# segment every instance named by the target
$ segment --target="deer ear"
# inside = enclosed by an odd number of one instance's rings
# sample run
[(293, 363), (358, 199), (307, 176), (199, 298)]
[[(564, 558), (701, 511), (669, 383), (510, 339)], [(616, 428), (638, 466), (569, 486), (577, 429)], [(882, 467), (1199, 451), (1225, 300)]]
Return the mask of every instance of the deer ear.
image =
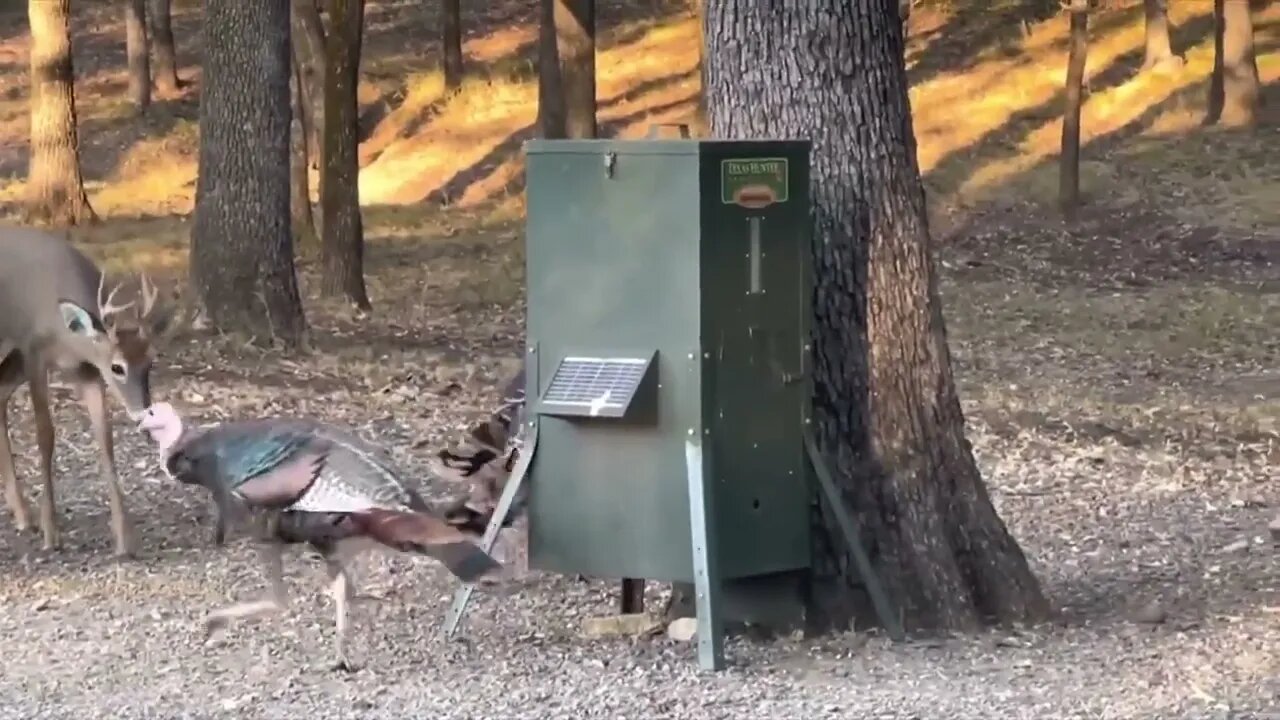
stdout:
[(71, 301), (60, 301), (59, 308), (64, 325), (67, 329), (76, 334), (84, 337), (93, 338), (101, 334), (95, 327), (92, 316), (83, 308)]

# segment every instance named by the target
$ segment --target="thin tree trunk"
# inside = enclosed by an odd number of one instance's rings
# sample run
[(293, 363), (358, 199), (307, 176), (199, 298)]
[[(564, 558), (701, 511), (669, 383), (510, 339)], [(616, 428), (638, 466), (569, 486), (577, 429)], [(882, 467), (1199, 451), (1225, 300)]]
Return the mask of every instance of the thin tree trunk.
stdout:
[[(707, 0), (707, 109), (713, 136), (728, 139), (808, 138), (813, 141), (811, 179), (815, 263), (814, 424), (819, 444), (830, 457), (846, 508), (860, 520), (871, 559), (908, 628), (972, 628), (987, 619), (1022, 620), (1045, 617), (1049, 608), (1023, 554), (993, 507), (964, 434), (964, 421), (951, 368), (908, 99), (903, 30), (895, 3), (878, 0), (811, 0), (782, 9), (752, 0)], [(812, 630), (845, 627), (865, 610), (852, 559), (831, 516), (821, 512), (815, 519), (814, 566), (809, 578), (807, 620)]]
[(538, 67), (538, 107), (537, 124), (540, 136), (544, 138), (556, 139), (566, 137), (565, 103), (563, 82), (561, 72), (555, 25), (555, 6), (558, 0), (539, 0)]
[(128, 91), (130, 99), (139, 113), (144, 113), (151, 103), (151, 79), (146, 0), (126, 0), (126, 50), (128, 70)]
[(1167, 10), (1167, 0), (1144, 0), (1145, 32), (1144, 69), (1170, 66), (1180, 64), (1180, 60), (1173, 52), (1171, 42), (1171, 33)]
[(462, 48), (461, 0), (442, 0), (442, 52), (445, 89), (451, 92), (461, 87), (465, 70)]
[(554, 22), (564, 103), (565, 130), (567, 138), (594, 138), (597, 134), (596, 105), (595, 42), (596, 31), (595, 0), (555, 0)]
[(292, 105), (291, 140), (291, 203), (293, 239), (298, 250), (317, 250), (319, 245), (310, 196), (309, 159), (307, 150), (309, 131), (305, 109), (306, 100), (302, 92), (301, 70), (295, 53), (293, 57), (291, 92)]
[(1255, 125), (1261, 105), (1260, 78), (1256, 62), (1251, 11), (1249, 0), (1214, 0), (1215, 31), (1215, 57), (1210, 86), (1209, 104), (1206, 123), (1211, 124), (1219, 123), (1229, 127), (1247, 127)]
[(69, 24), (69, 0), (28, 0), (28, 11), (31, 35), (30, 66), (31, 79), (30, 102), (30, 141), (27, 189), (27, 222), (67, 226), (98, 220), (84, 190), (78, 154), (77, 118), (74, 96), (74, 75)]
[(309, 131), (308, 155), (315, 168), (322, 162), (322, 144), (325, 106), (324, 97), (325, 88), (326, 46), (325, 30), (316, 0), (292, 0), (291, 15), (294, 48), (301, 72), (303, 97), (307, 100), (304, 105)]
[(204, 0), (203, 74), (199, 111), (199, 168), (190, 260), (190, 277), (209, 321), (223, 331), (243, 333), (263, 344), (273, 339), (290, 348), (306, 344), (306, 323), (299, 295), (290, 230), (289, 111), (290, 36), (288, 0)]
[(176, 92), (182, 84), (177, 72), (176, 50), (171, 18), (171, 0), (151, 0), (150, 17), (152, 46), (154, 50), (154, 83), (157, 90), (164, 94), (170, 94)]
[(705, 87), (706, 87), (705, 59), (706, 49), (705, 26), (703, 19), (705, 15), (705, 0), (692, 0), (692, 8), (699, 27), (699, 40), (697, 69), (700, 81), (700, 87), (695, 111), (694, 124), (697, 129), (696, 136), (701, 137), (706, 136), (708, 125)]
[(1059, 172), (1059, 205), (1064, 216), (1070, 219), (1078, 208), (1080, 199), (1079, 170), (1081, 109), (1088, 45), (1087, 25), (1088, 17), (1088, 0), (1075, 0), (1069, 9), (1070, 19), (1069, 52), (1065, 84), (1065, 102)]
[(371, 308), (363, 277), (363, 251), (364, 245), (358, 188), (358, 108), (357, 87), (359, 76), (364, 4), (363, 0), (329, 0), (330, 31), (327, 40), (323, 165), (321, 185), (322, 233), (322, 292), (325, 296), (346, 298), (356, 307), (366, 311)]

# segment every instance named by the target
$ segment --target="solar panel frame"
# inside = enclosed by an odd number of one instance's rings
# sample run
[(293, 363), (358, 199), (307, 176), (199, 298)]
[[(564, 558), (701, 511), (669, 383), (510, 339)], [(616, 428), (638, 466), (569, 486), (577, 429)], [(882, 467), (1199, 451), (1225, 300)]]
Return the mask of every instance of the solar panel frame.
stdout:
[(647, 357), (570, 355), (561, 359), (546, 388), (539, 396), (539, 410), (542, 414), (574, 416), (619, 418), (625, 417), (650, 372), (654, 357), (652, 353)]

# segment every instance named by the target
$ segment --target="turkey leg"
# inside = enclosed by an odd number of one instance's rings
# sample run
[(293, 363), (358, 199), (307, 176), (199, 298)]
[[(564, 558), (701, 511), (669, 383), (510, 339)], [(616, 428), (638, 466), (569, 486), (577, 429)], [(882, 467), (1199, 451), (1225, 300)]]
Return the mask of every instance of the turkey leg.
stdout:
[(271, 589), (269, 597), (258, 600), (239, 603), (209, 612), (204, 622), (204, 638), (206, 641), (214, 631), (227, 626), (232, 620), (282, 612), (288, 606), (288, 594), (283, 578), (282, 564), (283, 546), (277, 542), (267, 541), (258, 543), (258, 551)]
[(349, 625), (349, 605), (353, 595), (353, 588), (344, 564), (333, 554), (329, 554), (324, 557), (331, 582), (330, 589), (335, 605), (335, 658), (333, 669), (352, 673), (356, 668), (347, 658), (345, 646), (345, 638)]

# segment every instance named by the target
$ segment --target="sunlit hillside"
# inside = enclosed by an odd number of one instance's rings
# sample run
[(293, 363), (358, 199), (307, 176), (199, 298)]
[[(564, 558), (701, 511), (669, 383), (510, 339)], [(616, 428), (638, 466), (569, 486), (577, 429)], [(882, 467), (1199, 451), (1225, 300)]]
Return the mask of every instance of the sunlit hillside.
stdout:
[[(520, 143), (531, 136), (537, 108), (533, 58), (535, 3), (510, 2), (491, 9), (468, 11), (465, 47), (472, 75), (461, 93), (445, 98), (431, 37), (414, 32), (431, 18), (411, 13), (408, 0), (371, 2), (361, 96), (364, 111), (361, 196), (367, 206), (445, 204), (465, 208), (520, 202)], [(1021, 25), (998, 14), (949, 13), (925, 6), (912, 15), (908, 59), (913, 79), (912, 98), (920, 161), (936, 206), (952, 211), (990, 202), (1005, 206), (1051, 197), (1057, 185), (1053, 162), (1059, 142), (1066, 20), (1061, 14)], [(1084, 109), (1084, 192), (1124, 204), (1136, 192), (1172, 193), (1189, 178), (1214, 177), (1214, 184), (1170, 205), (1175, 212), (1209, 214), (1242, 227), (1277, 221), (1280, 205), (1274, 193), (1280, 183), (1259, 182), (1280, 163), (1267, 161), (1277, 144), (1200, 128), (1212, 55), (1210, 1), (1172, 3), (1175, 50), (1185, 50), (1187, 65), (1176, 71), (1141, 73), (1142, 5), (1093, 13), (1088, 68), (1089, 92)], [(124, 97), (119, 26), (99, 11), (86, 9), (78, 13), (77, 56), (77, 85), (84, 161), (94, 207), (107, 216), (140, 216), (188, 212), (193, 202), (197, 129), (194, 91), (160, 102), (143, 122), (135, 121)], [(598, 74), (601, 130), (611, 136), (636, 137), (652, 123), (690, 119), (698, 90), (696, 22), (680, 2), (657, 13), (639, 11), (623, 1), (602, 3)], [(0, 174), (8, 176), (0, 200), (14, 200), (21, 187), (27, 129), (25, 77), (9, 71), (0, 98)], [(1263, 84), (1280, 82), (1280, 6), (1274, 3), (1257, 14), (1256, 42)], [(184, 76), (199, 80), (193, 67), (197, 7), (186, 1), (175, 9), (187, 60)], [(25, 64), (25, 34), (0, 41), (0, 65), (16, 70)], [(984, 45), (994, 18), (1007, 24)]]

